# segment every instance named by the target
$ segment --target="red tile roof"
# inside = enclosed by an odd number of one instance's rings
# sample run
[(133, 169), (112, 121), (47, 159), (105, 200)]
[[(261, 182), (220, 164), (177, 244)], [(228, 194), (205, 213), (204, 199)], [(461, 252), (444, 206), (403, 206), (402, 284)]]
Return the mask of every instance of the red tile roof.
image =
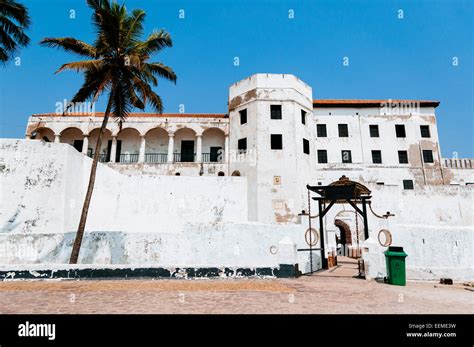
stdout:
[(407, 100), (393, 99), (375, 100), (353, 99), (320, 99), (318, 100), (313, 100), (313, 107), (349, 107), (347, 106), (356, 107), (379, 107), (383, 104), (387, 103), (396, 104), (413, 104), (418, 103), (422, 107), (435, 107), (439, 106), (440, 101), (422, 100)]
[[(174, 118), (227, 118), (227, 114), (194, 114), (188, 113), (190, 114), (178, 113), (166, 113), (162, 114), (152, 113), (130, 113), (128, 117), (151, 117)], [(93, 114), (67, 114), (63, 117), (103, 117), (105, 112), (96, 112)], [(33, 114), (32, 117), (59, 117), (63, 116), (62, 114), (50, 113), (46, 113), (44, 114)]]

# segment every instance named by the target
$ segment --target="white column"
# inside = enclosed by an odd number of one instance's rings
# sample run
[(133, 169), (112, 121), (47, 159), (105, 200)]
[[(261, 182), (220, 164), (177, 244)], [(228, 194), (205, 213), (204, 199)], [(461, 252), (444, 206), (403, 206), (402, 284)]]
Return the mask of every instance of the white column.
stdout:
[(54, 143), (60, 143), (60, 134), (55, 134), (54, 137)]
[(82, 153), (86, 155), (87, 155), (88, 149), (88, 141), (89, 137), (88, 135), (84, 135), (83, 140)]
[(229, 145), (229, 136), (227, 133), (225, 136), (224, 153), (224, 157), (225, 163), (229, 163), (229, 150), (230, 152)]
[(201, 161), (202, 163), (202, 136), (203, 135), (200, 134), (196, 135), (197, 140), (196, 157), (196, 162), (200, 163)]
[(25, 139), (30, 140), (31, 139), (31, 135), (30, 134), (26, 134), (25, 137)]
[(116, 156), (117, 140), (117, 136), (112, 136), (112, 141), (110, 157), (110, 162), (115, 162), (116, 160)]
[(140, 148), (138, 162), (140, 163), (144, 163), (145, 159), (145, 155), (146, 141), (145, 136), (142, 135), (141, 137)]
[(172, 163), (173, 162), (174, 144), (174, 134), (172, 133), (169, 134), (168, 152), (168, 157), (167, 159), (168, 163)]

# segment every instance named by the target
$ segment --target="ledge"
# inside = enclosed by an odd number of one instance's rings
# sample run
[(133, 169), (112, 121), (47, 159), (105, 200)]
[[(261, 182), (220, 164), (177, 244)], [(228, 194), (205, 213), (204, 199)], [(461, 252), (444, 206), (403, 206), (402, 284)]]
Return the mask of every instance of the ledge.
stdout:
[(295, 277), (296, 271), (296, 267), (293, 265), (280, 264), (279, 268), (263, 267), (254, 268), (206, 267), (174, 268), (152, 267), (136, 268), (126, 267), (120, 268), (114, 267), (78, 268), (74, 268), (65, 264), (64, 268), (48, 269), (30, 269), (0, 270), (0, 280), (41, 279), (92, 279), (119, 278), (123, 279), (134, 278), (148, 278), (165, 279), (180, 278), (184, 279), (201, 278), (265, 277), (274, 278), (291, 278)]

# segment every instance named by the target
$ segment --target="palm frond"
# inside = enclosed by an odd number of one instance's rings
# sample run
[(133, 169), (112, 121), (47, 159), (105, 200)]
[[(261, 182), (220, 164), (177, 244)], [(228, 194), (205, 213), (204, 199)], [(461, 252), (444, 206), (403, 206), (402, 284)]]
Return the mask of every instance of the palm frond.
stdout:
[(23, 28), (17, 25), (12, 21), (2, 14), (0, 17), (0, 25), (1, 31), (2, 31), (6, 34), (11, 36), (17, 43), (17, 44), (22, 46), (26, 46), (30, 41), (29, 37), (24, 33)]
[(132, 14), (126, 20), (124, 24), (124, 28), (126, 32), (124, 32), (124, 36), (127, 43), (127, 45), (131, 45), (136, 44), (139, 40), (143, 32), (143, 22), (146, 15), (145, 11), (138, 9), (132, 11)]
[(84, 42), (70, 37), (64, 38), (46, 38), (41, 41), (40, 44), (47, 47), (54, 48), (61, 48), (67, 51), (75, 53), (80, 55), (89, 57), (96, 58), (97, 52), (95, 47)]
[(2, 0), (0, 3), (0, 15), (12, 18), (21, 26), (26, 29), (31, 24), (31, 20), (29, 16), (27, 8), (23, 5), (12, 0)]
[(173, 70), (169, 67), (159, 62), (155, 62), (153, 63), (146, 63), (144, 64), (144, 68), (145, 70), (149, 70), (152, 74), (157, 75), (160, 77), (167, 79), (175, 83), (176, 83), (177, 79), (177, 77)]
[(84, 102), (88, 100), (96, 101), (99, 96), (111, 85), (110, 73), (106, 68), (93, 72), (86, 72), (85, 75), (83, 84), (77, 93), (73, 97), (71, 101), (74, 103), (79, 102)]
[(163, 113), (163, 106), (161, 98), (157, 94), (153, 92), (149, 84), (143, 81), (139, 77), (135, 76), (131, 79), (134, 87), (139, 93), (144, 103), (149, 103), (157, 113)]
[(82, 61), (67, 63), (62, 65), (55, 73), (59, 73), (65, 70), (70, 70), (78, 72), (81, 71), (92, 71), (100, 69), (100, 67), (104, 64), (103, 60), (88, 60), (86, 61)]
[(151, 34), (146, 41), (141, 42), (131, 48), (130, 52), (137, 53), (142, 55), (145, 54), (149, 56), (160, 51), (164, 48), (168, 47), (172, 47), (172, 42), (171, 37), (168, 33), (163, 30), (161, 30)]

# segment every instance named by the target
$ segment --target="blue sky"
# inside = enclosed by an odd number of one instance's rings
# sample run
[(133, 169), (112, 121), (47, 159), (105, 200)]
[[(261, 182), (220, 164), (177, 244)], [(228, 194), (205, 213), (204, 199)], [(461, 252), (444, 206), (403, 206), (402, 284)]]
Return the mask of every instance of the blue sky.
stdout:
[[(164, 28), (172, 35), (174, 47), (164, 51), (153, 59), (173, 67), (178, 76), (177, 86), (163, 80), (156, 91), (164, 98), (165, 112), (178, 112), (179, 104), (184, 104), (186, 113), (225, 113), (227, 109), (227, 95), (229, 85), (254, 73), (293, 73), (313, 87), (313, 98), (410, 99), (440, 100), (441, 104), (437, 110), (438, 126), (443, 156), (450, 157), (455, 150), (460, 157), (474, 157), (473, 17), (474, 1), (415, 1), (345, 1), (195, 0), (125, 0), (128, 9), (141, 8), (147, 12), (145, 32), (149, 33), (154, 28)], [(33, 23), (29, 32), (32, 42), (30, 46), (19, 53), (22, 65), (16, 66), (12, 63), (0, 70), (0, 137), (23, 138), (27, 119), (33, 113), (54, 112), (56, 102), (71, 98), (81, 84), (83, 77), (71, 71), (54, 76), (54, 72), (62, 63), (81, 59), (77, 56), (38, 46), (38, 42), (45, 37), (59, 37), (72, 36), (91, 43), (94, 37), (90, 21), (91, 12), (84, 0), (20, 0), (29, 8)], [(100, 111), (105, 108), (103, 98), (95, 109)], [(241, 66), (234, 66), (234, 57), (239, 57)], [(343, 57), (349, 57), (349, 66), (343, 66)], [(289, 9), (294, 11), (294, 19), (288, 18)], [(75, 10), (75, 19), (70, 18), (70, 9)], [(457, 57), (459, 66), (453, 66), (453, 57)], [(398, 19), (399, 9), (403, 10), (403, 19)], [(180, 10), (184, 10), (185, 18), (179, 19)]]

